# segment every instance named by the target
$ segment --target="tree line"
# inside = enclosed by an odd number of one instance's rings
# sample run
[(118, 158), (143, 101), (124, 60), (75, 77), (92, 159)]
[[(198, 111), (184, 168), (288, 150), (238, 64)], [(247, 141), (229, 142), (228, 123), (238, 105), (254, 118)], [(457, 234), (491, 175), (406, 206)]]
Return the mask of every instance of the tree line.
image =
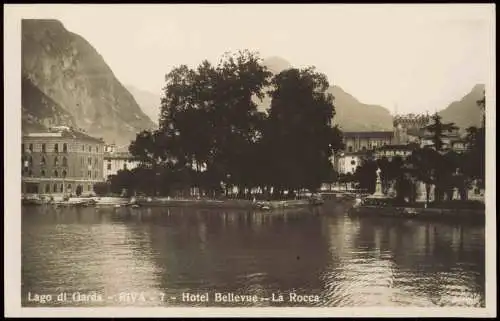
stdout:
[[(466, 129), (465, 144), (466, 148), (464, 152), (457, 152), (445, 145), (444, 139), (452, 132), (458, 129), (453, 123), (443, 123), (441, 117), (436, 113), (432, 118), (432, 123), (425, 127), (430, 136), (431, 144), (427, 146), (413, 145), (411, 154), (405, 158), (396, 156), (391, 159), (384, 157), (379, 159), (365, 158), (354, 174), (339, 176), (339, 181), (345, 183), (353, 183), (372, 194), (375, 190), (376, 180), (376, 169), (380, 168), (382, 189), (386, 194), (390, 187), (394, 187), (397, 202), (406, 199), (413, 203), (416, 197), (416, 182), (423, 182), (425, 186), (426, 201), (428, 205), (432, 186), (434, 186), (433, 195), (434, 202), (450, 201), (454, 190), (457, 189), (461, 200), (467, 200), (468, 190), (473, 186), (480, 189), (484, 189), (485, 181), (485, 127), (484, 112), (481, 127), (472, 126)], [(477, 102), (480, 109), (485, 110), (485, 96)]]
[[(185, 194), (195, 187), (204, 195), (215, 197), (237, 188), (238, 197), (250, 197), (252, 191), (268, 197), (291, 197), (302, 190), (316, 191), (322, 183), (332, 181), (335, 175), (331, 160), (332, 155), (343, 147), (341, 131), (332, 124), (335, 113), (333, 98), (327, 91), (330, 85), (326, 76), (313, 67), (288, 69), (273, 75), (263, 63), (258, 54), (247, 50), (223, 55), (216, 66), (205, 60), (194, 69), (182, 64), (166, 74), (158, 130), (139, 132), (129, 148), (130, 153), (140, 161), (139, 167), (129, 171), (121, 171), (110, 179), (110, 187), (116, 192), (125, 188), (130, 191), (152, 195), (173, 195), (177, 193)], [(267, 95), (271, 101), (269, 110), (258, 110), (258, 104)]]

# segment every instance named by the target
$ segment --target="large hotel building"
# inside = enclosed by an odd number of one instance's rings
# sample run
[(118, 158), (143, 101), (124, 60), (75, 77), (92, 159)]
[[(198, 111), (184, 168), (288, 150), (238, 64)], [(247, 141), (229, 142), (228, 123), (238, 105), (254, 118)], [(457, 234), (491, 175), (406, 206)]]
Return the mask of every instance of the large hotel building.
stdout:
[(90, 136), (82, 132), (66, 127), (53, 127), (48, 131), (23, 135), (22, 140), (22, 194), (51, 194), (76, 195), (78, 189), (82, 196), (93, 194), (93, 184), (104, 181), (103, 169), (104, 141)]

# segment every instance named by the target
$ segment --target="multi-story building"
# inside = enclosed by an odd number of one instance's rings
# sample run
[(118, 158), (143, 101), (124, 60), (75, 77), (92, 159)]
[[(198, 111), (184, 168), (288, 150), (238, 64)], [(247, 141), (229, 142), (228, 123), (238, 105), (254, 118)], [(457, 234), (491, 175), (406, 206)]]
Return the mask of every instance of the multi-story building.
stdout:
[(107, 179), (112, 175), (116, 175), (119, 170), (131, 170), (139, 166), (140, 162), (136, 159), (127, 151), (118, 151), (115, 145), (111, 144), (105, 146), (104, 160), (103, 166), (104, 178)]
[(82, 195), (93, 195), (93, 184), (103, 181), (103, 165), (104, 143), (102, 139), (95, 138), (68, 127), (60, 126), (51, 128), (47, 131), (23, 135), (22, 140), (22, 193), (27, 194), (43, 194), (76, 195), (78, 188)]
[(364, 152), (373, 150), (380, 146), (389, 145), (393, 143), (394, 133), (393, 131), (369, 131), (365, 132), (343, 132), (343, 141), (345, 145), (345, 151), (350, 153), (357, 152)]

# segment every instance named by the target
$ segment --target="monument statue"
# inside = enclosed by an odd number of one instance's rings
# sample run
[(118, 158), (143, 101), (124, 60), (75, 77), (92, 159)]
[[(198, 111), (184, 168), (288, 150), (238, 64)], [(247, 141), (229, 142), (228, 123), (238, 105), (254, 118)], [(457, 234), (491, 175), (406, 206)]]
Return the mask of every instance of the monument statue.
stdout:
[(382, 191), (382, 184), (380, 175), (381, 171), (380, 168), (377, 168), (376, 173), (377, 177), (376, 178), (376, 184), (375, 193), (371, 195), (373, 196), (371, 197), (384, 197), (384, 195)]

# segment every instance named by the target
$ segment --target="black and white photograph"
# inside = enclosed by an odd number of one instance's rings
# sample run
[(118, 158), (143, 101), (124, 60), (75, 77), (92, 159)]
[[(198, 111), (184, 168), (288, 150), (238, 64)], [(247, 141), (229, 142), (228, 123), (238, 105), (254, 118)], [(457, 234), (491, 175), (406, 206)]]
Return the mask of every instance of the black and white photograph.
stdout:
[(491, 4), (62, 4), (13, 4), (4, 6), (4, 94), (5, 297), (6, 316), (298, 316), (449, 316), (496, 317), (496, 178), (495, 6)]

